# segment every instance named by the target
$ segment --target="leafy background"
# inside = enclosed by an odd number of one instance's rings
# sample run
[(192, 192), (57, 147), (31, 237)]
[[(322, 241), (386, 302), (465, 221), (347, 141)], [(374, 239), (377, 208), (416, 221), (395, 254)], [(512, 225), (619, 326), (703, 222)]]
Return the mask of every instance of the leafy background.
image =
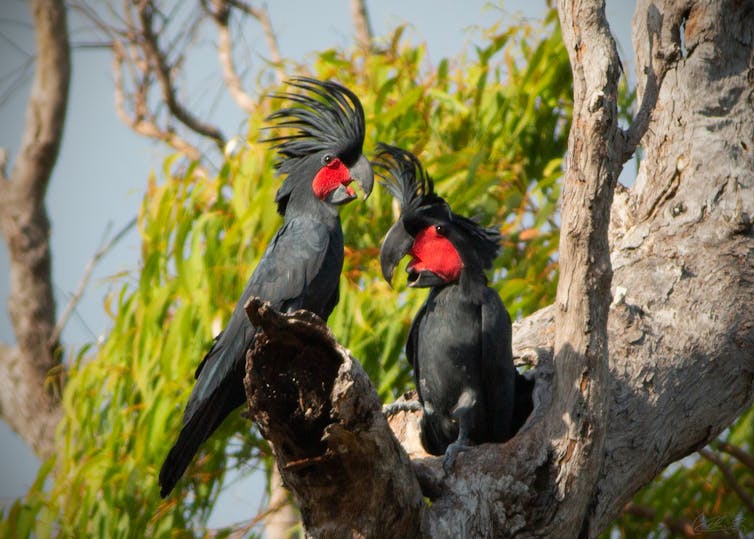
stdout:
[[(192, 387), (194, 367), (213, 337), (226, 322), (246, 280), (281, 221), (272, 200), (280, 181), (272, 175), (272, 153), (258, 140), (264, 117), (280, 104), (265, 98), (248, 121), (246, 139), (228, 150), (217, 173), (174, 154), (149, 178), (138, 219), (142, 260), (138, 273), (125, 275), (105, 306), (114, 324), (102, 347), (81, 347), (71, 365), (64, 397), (65, 417), (57, 432), (58, 455), (44, 464), (28, 495), (5, 510), (0, 536), (151, 537), (258, 534), (255, 518), (223, 530), (209, 530), (205, 524), (223, 486), (225, 468), (270, 469), (269, 449), (251, 425), (237, 414), (206, 444), (171, 497), (160, 501), (156, 480), (160, 464), (180, 427), (182, 408)], [(325, 50), (301, 74), (337, 79), (360, 95), (367, 115), (366, 151), (369, 155), (378, 140), (398, 144), (417, 154), (436, 181), (436, 188), (459, 212), (502, 227), (503, 250), (490, 277), (513, 317), (523, 316), (552, 302), (557, 282), (558, 208), (562, 159), (565, 153), (572, 104), (570, 71), (553, 10), (541, 27), (525, 23), (507, 27), (499, 22), (486, 27), (481, 44), (473, 52), (428, 65), (425, 47), (409, 45), (400, 26), (387, 38), (380, 54), (366, 55), (357, 50)], [(408, 326), (426, 292), (405, 289), (400, 277), (392, 290), (380, 277), (377, 255), (382, 237), (397, 213), (387, 192), (377, 187), (367, 203), (355, 202), (342, 210), (347, 249), (340, 303), (328, 321), (336, 336), (360, 359), (386, 403), (409, 387), (410, 375), (402, 351)], [(607, 536), (682, 536), (699, 516), (727, 518), (730, 530), (744, 530), (754, 514), (710, 460), (695, 455), (668, 469), (662, 479), (644, 489)], [(751, 412), (722, 436), (716, 447), (751, 447)], [(750, 492), (753, 483), (751, 462), (723, 451), (723, 464)], [(623, 108), (628, 115), (633, 97), (624, 91)]]

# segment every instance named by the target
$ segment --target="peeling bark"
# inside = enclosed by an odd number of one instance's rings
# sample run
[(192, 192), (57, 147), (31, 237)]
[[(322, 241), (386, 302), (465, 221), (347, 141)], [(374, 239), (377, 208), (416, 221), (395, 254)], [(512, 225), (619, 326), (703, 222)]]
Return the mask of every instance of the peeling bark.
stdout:
[[(616, 123), (617, 58), (600, 2), (560, 2), (563, 33), (574, 65), (574, 124), (565, 181), (561, 246), (561, 281), (556, 304), (514, 325), (514, 354), (518, 362), (534, 365), (534, 409), (526, 424), (510, 442), (473, 447), (459, 456), (451, 476), (444, 476), (439, 458), (426, 455), (417, 443), (418, 415), (402, 412), (389, 418), (392, 434), (381, 426), (375, 404), (364, 405), (375, 392), (365, 379), (349, 373), (361, 371), (333, 340), (318, 338), (316, 348), (307, 348), (279, 323), (262, 349), (250, 352), (250, 367), (257, 365), (256, 355), (273, 354), (279, 368), (293, 341), (302, 373), (316, 364), (316, 378), (323, 388), (317, 403), (321, 424), (303, 432), (282, 414), (273, 434), (270, 419), (262, 421), (262, 433), (276, 444), (305, 435), (304, 441), (276, 455), (282, 471), (293, 462), (310, 473), (285, 480), (305, 509), (304, 522), (308, 535), (376, 535), (432, 537), (595, 537), (616, 518), (636, 492), (670, 463), (703, 447), (754, 402), (754, 8), (751, 3), (722, 0), (712, 2), (638, 0), (634, 28), (642, 103), (632, 125), (624, 131)], [(413, 475), (391, 485), (391, 495), (381, 501), (391, 507), (406, 499), (418, 531), (402, 520), (400, 529), (379, 518), (371, 500), (385, 490), (363, 490), (364, 481), (381, 481), (383, 469), (405, 471), (403, 450), (393, 449), (396, 436), (411, 460)], [(371, 425), (357, 430), (371, 435), (368, 443), (350, 446), (347, 466), (328, 467), (341, 427), (331, 410), (349, 410), (348, 425)], [(629, 189), (616, 184), (621, 165), (640, 139), (644, 155), (636, 184)], [(311, 484), (327, 485), (329, 496), (348, 493), (350, 504), (334, 504), (327, 496), (312, 495)], [(257, 419), (266, 417), (268, 404), (249, 391)], [(363, 494), (353, 497), (348, 470), (358, 469)], [(414, 505), (417, 483), (431, 504)], [(343, 379), (350, 381), (349, 393), (334, 390)], [(354, 530), (353, 523), (366, 518), (369, 527)]]
[(5, 176), (5, 162), (0, 169), (0, 226), (10, 254), (10, 292), (8, 308), (16, 339), (16, 347), (0, 346), (0, 415), (23, 440), (41, 457), (47, 457), (52, 451), (54, 431), (60, 415), (59, 387), (61, 371), (57, 342), (52, 338), (55, 325), (55, 303), (51, 284), (50, 228), (44, 201), (47, 186), (60, 148), (67, 104), (70, 75), (70, 54), (64, 2), (57, 0), (35, 0), (30, 3), (35, 29), (36, 66), (20, 148), (9, 178)]

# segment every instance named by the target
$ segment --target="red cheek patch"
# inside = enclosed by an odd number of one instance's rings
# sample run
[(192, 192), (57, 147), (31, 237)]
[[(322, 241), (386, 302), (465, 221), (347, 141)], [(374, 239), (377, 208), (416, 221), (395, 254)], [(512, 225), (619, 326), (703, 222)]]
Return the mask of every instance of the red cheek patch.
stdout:
[[(315, 195), (322, 200), (340, 185), (348, 185), (351, 181), (350, 174), (346, 166), (338, 158), (334, 158), (326, 165), (321, 168), (315, 176), (312, 182), (312, 188)], [(355, 193), (349, 186), (346, 191), (350, 194)]]
[(448, 239), (437, 232), (434, 226), (429, 226), (417, 235), (409, 254), (413, 257), (408, 267), (413, 271), (419, 272), (425, 270), (431, 271), (447, 282), (453, 282), (459, 279), (463, 264), (459, 254), (453, 245)]

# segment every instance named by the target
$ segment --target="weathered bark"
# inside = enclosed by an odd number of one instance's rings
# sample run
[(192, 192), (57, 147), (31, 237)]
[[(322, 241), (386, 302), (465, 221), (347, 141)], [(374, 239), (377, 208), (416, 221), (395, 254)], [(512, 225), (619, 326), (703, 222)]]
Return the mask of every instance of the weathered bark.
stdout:
[(559, 256), (560, 275), (555, 304), (554, 377), (553, 400), (558, 406), (552, 406), (544, 428), (550, 445), (547, 460), (539, 466), (546, 466), (551, 474), (548, 487), (537, 493), (539, 499), (553, 497), (559, 501), (550, 517), (545, 511), (535, 519), (529, 518), (546, 535), (573, 537), (588, 529), (593, 492), (602, 461), (607, 411), (608, 350), (607, 325), (612, 273), (607, 235), (614, 188), (622, 166), (623, 143), (617, 117), (618, 86), (620, 65), (615, 43), (608, 29), (603, 3), (561, 0), (558, 5), (561, 26), (573, 73), (574, 107), (564, 178)]
[(0, 163), (0, 228), (8, 246), (10, 257), (10, 293), (8, 308), (16, 339), (16, 347), (0, 346), (0, 415), (38, 455), (43, 457), (50, 454), (56, 425), (60, 416), (58, 385), (60, 365), (55, 339), (51, 339), (55, 325), (55, 304), (52, 290), (49, 236), (49, 222), (44, 202), (48, 182), (57, 157), (63, 132), (70, 76), (70, 54), (64, 2), (57, 0), (35, 0), (30, 3), (35, 31), (36, 66), (20, 148), (9, 178), (5, 174), (5, 163)]
[[(249, 405), (249, 416), (257, 425), (274, 450), (278, 468), (285, 484), (295, 494), (307, 532), (315, 536), (338, 537), (348, 534), (355, 536), (381, 536), (385, 533), (401, 537), (417, 537), (423, 500), (407, 456), (393, 435), (383, 414), (380, 401), (366, 373), (335, 340), (326, 325), (316, 316), (301, 310), (294, 316), (281, 315), (253, 297), (245, 306), (252, 323), (264, 331), (248, 354), (245, 384)], [(345, 522), (338, 517), (355, 514), (360, 516)]]
[[(754, 400), (754, 236), (751, 229), (754, 209), (754, 5), (728, 0), (713, 2), (668, 2), (662, 9), (662, 27), (652, 40), (671, 66), (661, 86), (655, 113), (642, 143), (645, 154), (635, 186), (621, 194), (623, 212), (613, 211), (611, 242), (616, 302), (610, 317), (611, 403), (608, 425), (615, 426), (609, 430), (595, 514), (598, 523), (614, 518), (636, 490), (656, 476), (666, 465), (702, 447), (729, 425)], [(647, 27), (654, 11), (653, 2), (639, 0), (634, 21), (638, 66), (650, 64)], [(685, 25), (685, 55), (682, 49), (678, 27)], [(645, 87), (646, 74), (639, 71), (639, 88)]]
[[(703, 3), (639, 0), (634, 23), (642, 104), (632, 125), (623, 132), (616, 124), (617, 58), (599, 2), (560, 3), (561, 20), (574, 71), (575, 106), (564, 192), (560, 287), (557, 302), (514, 326), (514, 354), (535, 367), (535, 409), (521, 431), (507, 444), (485, 444), (460, 454), (453, 474), (444, 477), (438, 458), (426, 456), (416, 444), (416, 416), (404, 412), (390, 418), (391, 427), (409, 455), (422, 491), (433, 502), (418, 509), (409, 504), (424, 536), (509, 536), (596, 537), (623, 509), (634, 493), (672, 462), (706, 445), (754, 401), (754, 232), (754, 8), (750, 2), (723, 0)], [(330, 463), (332, 410), (348, 407), (350, 424), (381, 424), (372, 407), (358, 406), (375, 391), (359, 377), (357, 363), (343, 355), (336, 367), (322, 368), (324, 358), (337, 356), (338, 346), (333, 342), (322, 348), (305, 350), (298, 361), (317, 365), (327, 419), (307, 431), (306, 481), (285, 481), (301, 502), (309, 535), (406, 535), (374, 512), (373, 495), (356, 497), (329, 514), (333, 502), (306, 494), (310, 484), (324, 485), (333, 492), (349, 488), (350, 475), (333, 473)], [(375, 470), (404, 469), (403, 451), (367, 451), (360, 446), (345, 469), (360, 469), (359, 481), (376, 481)], [(644, 155), (636, 184), (630, 189), (614, 185), (621, 167), (640, 139)], [(393, 485), (393, 495), (381, 500), (384, 514), (392, 514), (399, 500), (413, 499), (417, 487), (412, 477)], [(275, 338), (266, 341), (265, 354), (285, 357), (287, 329), (276, 325)], [(393, 447), (391, 432), (369, 427), (369, 447)], [(278, 425), (273, 446), (301, 436), (299, 427)], [(349, 401), (331, 387), (350, 376), (360, 381), (350, 386)], [(311, 514), (328, 514), (328, 527), (312, 526)], [(250, 392), (250, 399), (262, 418), (267, 406)], [(356, 532), (351, 523), (365, 519), (370, 522)], [(277, 457), (283, 469), (292, 457)]]

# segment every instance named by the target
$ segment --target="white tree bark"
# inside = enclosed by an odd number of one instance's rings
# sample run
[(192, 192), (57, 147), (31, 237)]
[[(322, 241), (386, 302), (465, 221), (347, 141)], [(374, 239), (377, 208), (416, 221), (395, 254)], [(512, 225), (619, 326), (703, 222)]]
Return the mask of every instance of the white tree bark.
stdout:
[[(426, 456), (416, 446), (416, 417), (406, 413), (391, 418), (391, 428), (404, 448), (396, 447), (372, 408), (356, 405), (374, 399), (374, 389), (362, 380), (350, 383), (350, 393), (335, 390), (338, 380), (355, 380), (362, 369), (334, 343), (322, 350), (302, 350), (307, 365), (320, 365), (326, 355), (333, 362), (318, 393), (322, 403), (317, 425), (308, 424), (309, 453), (299, 470), (277, 454), (283, 477), (299, 501), (308, 536), (547, 537), (596, 537), (620, 513), (633, 494), (670, 463), (703, 447), (754, 401), (754, 86), (754, 11), (750, 2), (720, 0), (703, 2), (639, 0), (633, 24), (639, 69), (640, 108), (631, 126), (622, 131), (616, 123), (616, 85), (620, 67), (600, 1), (561, 1), (558, 7), (574, 73), (574, 116), (565, 181), (560, 261), (561, 275), (556, 303), (514, 326), (514, 352), (520, 361), (535, 365), (534, 411), (521, 431), (506, 444), (485, 444), (460, 454), (453, 474), (444, 477), (438, 458)], [(361, 469), (361, 486), (390, 476), (392, 492), (374, 512), (372, 496), (353, 497), (350, 474), (335, 474), (327, 462), (347, 457), (349, 469)], [(615, 185), (621, 166), (640, 140), (644, 151), (638, 181), (630, 189)], [(252, 353), (252, 357), (289, 357), (286, 330), (277, 324), (274, 336)], [(332, 443), (332, 433), (354, 429), (371, 440), (352, 451)], [(276, 451), (302, 434), (294, 427), (268, 437)], [(264, 417), (266, 405), (249, 393), (251, 408)], [(432, 503), (415, 505), (417, 482)], [(327, 485), (329, 497), (312, 496), (312, 485)], [(408, 453), (415, 478), (403, 474)], [(399, 523), (380, 516), (410, 515)], [(291, 408), (305, 415), (307, 408), (290, 401)], [(346, 422), (338, 409), (353, 413)]]

